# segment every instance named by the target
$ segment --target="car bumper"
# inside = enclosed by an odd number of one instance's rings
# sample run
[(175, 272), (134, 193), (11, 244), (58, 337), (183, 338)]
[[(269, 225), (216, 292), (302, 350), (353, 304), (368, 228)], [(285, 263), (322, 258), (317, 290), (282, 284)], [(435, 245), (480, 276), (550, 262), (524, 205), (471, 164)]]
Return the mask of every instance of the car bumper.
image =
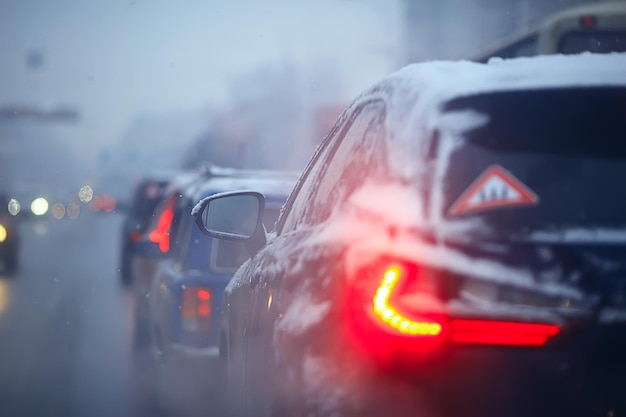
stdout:
[(208, 360), (215, 359), (219, 357), (219, 348), (216, 346), (207, 347), (203, 348), (193, 347), (188, 346), (179, 344), (170, 344), (170, 351), (181, 360), (202, 360), (206, 359)]
[(403, 375), (420, 387), (426, 387), (445, 411), (444, 415), (469, 417), (478, 416), (538, 417), (543, 416), (626, 416), (626, 325), (594, 329), (585, 333), (572, 333), (550, 345), (540, 348), (527, 348), (472, 346), (454, 346), (444, 350), (439, 358), (433, 359), (432, 365), (424, 364), (421, 369)]

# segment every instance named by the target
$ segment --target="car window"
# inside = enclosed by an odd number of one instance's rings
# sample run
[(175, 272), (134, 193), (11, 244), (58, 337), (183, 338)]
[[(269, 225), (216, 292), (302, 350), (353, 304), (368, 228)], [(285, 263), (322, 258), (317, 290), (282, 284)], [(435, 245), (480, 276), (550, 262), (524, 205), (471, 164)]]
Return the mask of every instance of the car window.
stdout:
[(285, 231), (293, 230), (299, 222), (306, 207), (303, 202), (305, 200), (304, 196), (308, 195), (314, 180), (323, 166), (327, 154), (331, 151), (333, 139), (344, 129), (345, 125), (345, 113), (344, 113), (321, 144), (302, 175), (300, 180), (286, 202), (284, 212), (280, 218), (277, 227), (277, 231), (279, 234)]
[(151, 215), (154, 211), (162, 197), (163, 190), (166, 186), (166, 182), (148, 182), (140, 185), (137, 189), (134, 198), (131, 210), (131, 216), (143, 221), (142, 228), (145, 228), (148, 224)]
[(558, 49), (559, 53), (568, 54), (576, 54), (584, 52), (600, 53), (621, 52), (626, 52), (626, 31), (613, 31), (607, 30), (603, 31), (596, 30), (592, 31), (574, 31), (564, 34), (560, 40)]
[(307, 178), (295, 197), (292, 209), (287, 215), (284, 229), (289, 230), (296, 227), (302, 223), (310, 225), (317, 224), (327, 219), (330, 215), (333, 208), (339, 206), (360, 185), (365, 177), (362, 173), (368, 170), (368, 177), (375, 176), (373, 171), (381, 170), (381, 161), (385, 160), (382, 154), (383, 150), (384, 122), (385, 112), (384, 102), (374, 101), (356, 109), (352, 116), (344, 127), (338, 130), (309, 172)]
[[(626, 198), (623, 193), (612, 193), (608, 190), (619, 190), (626, 175), (626, 144), (623, 139), (626, 128), (626, 88), (603, 88), (555, 89), (485, 94), (457, 99), (446, 107), (451, 111), (469, 109), (488, 115), (488, 122), (463, 134), (463, 144), (451, 155), (450, 166), (445, 183), (445, 205), (440, 210), (451, 219), (479, 218), (483, 221), (481, 227), (503, 237), (535, 230), (574, 227), (625, 227), (624, 214), (626, 210)], [(487, 209), (489, 201), (498, 201), (511, 192), (526, 195), (535, 195), (536, 198), (519, 197), (526, 205)], [(479, 186), (481, 179), (490, 176), (494, 166), (503, 171), (504, 182), (493, 182), (488, 186)], [(476, 190), (477, 204), (461, 212), (457, 210), (469, 190)]]
[(172, 255), (180, 260), (186, 246), (187, 246), (190, 226), (191, 220), (193, 218), (190, 214), (191, 210), (191, 206), (186, 198), (180, 198), (174, 211), (174, 217), (170, 231)]

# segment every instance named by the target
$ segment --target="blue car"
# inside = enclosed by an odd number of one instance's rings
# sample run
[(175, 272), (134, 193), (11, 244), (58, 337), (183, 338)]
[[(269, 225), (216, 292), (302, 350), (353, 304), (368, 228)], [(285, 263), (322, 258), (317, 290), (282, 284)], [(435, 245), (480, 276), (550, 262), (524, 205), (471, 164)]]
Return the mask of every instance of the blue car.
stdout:
[(158, 260), (148, 295), (148, 323), (151, 346), (159, 362), (166, 364), (172, 359), (209, 359), (218, 355), (219, 327), (219, 316), (224, 290), (231, 277), (241, 264), (249, 258), (249, 253), (243, 243), (223, 241), (205, 235), (192, 215), (192, 208), (198, 202), (214, 194), (235, 190), (255, 189), (264, 193), (267, 205), (263, 222), (267, 230), (272, 229), (281, 209), (297, 179), (297, 174), (259, 171), (244, 171), (224, 169), (214, 169), (203, 180), (196, 182), (181, 190), (173, 210), (172, 224), (167, 235), (169, 253)]

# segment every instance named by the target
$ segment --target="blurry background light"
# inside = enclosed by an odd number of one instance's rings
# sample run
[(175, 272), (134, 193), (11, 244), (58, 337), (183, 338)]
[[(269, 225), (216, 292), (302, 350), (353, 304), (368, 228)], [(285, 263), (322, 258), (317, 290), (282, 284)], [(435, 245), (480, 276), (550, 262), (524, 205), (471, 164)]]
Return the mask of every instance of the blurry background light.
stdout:
[(31, 206), (31, 210), (35, 215), (39, 216), (43, 215), (47, 212), (49, 207), (46, 199), (42, 197), (39, 197), (32, 201)]
[(8, 304), (9, 298), (9, 288), (10, 288), (7, 282), (3, 280), (0, 280), (0, 314), (2, 314), (6, 309)]
[(78, 194), (80, 201), (84, 203), (88, 203), (92, 200), (94, 195), (93, 190), (89, 185), (84, 185), (86, 186), (81, 187)]
[(73, 219), (71, 220), (77, 219), (80, 213), (80, 204), (74, 201), (73, 201), (68, 204), (68, 206), (66, 212), (68, 218)]
[(95, 196), (89, 204), (90, 208), (93, 212), (97, 212), (101, 210), (103, 207), (103, 201), (101, 197), (99, 196)]
[(60, 220), (64, 218), (66, 213), (66, 211), (65, 207), (63, 203), (58, 202), (54, 204), (53, 205), (51, 211), (52, 211), (52, 215), (58, 220)]
[(7, 236), (7, 232), (6, 228), (2, 225), (0, 223), (0, 242), (4, 242), (6, 240)]
[(21, 208), (20, 202), (13, 198), (9, 200), (8, 206), (8, 210), (11, 215), (15, 216), (20, 212)]
[(102, 199), (102, 208), (105, 212), (110, 213), (114, 211), (116, 207), (116, 200), (114, 197), (104, 194), (103, 193), (101, 197)]

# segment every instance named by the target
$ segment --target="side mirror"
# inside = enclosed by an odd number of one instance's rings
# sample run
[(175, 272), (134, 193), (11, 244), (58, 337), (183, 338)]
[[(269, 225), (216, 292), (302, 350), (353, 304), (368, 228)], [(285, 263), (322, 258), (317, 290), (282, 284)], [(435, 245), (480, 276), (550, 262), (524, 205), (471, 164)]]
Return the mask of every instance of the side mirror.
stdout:
[(196, 218), (197, 226), (206, 234), (215, 238), (234, 241), (244, 241), (249, 254), (253, 257), (266, 243), (265, 229), (262, 223), (265, 203), (265, 197), (260, 193), (252, 191), (238, 191), (218, 194), (206, 198), (197, 204), (192, 213)]
[(228, 240), (239, 241), (252, 239), (259, 231), (263, 231), (262, 221), (265, 201), (262, 194), (251, 191), (241, 191), (218, 194), (204, 199), (194, 208), (192, 214), (196, 216), (196, 221), (201, 230), (206, 234), (212, 237)]

